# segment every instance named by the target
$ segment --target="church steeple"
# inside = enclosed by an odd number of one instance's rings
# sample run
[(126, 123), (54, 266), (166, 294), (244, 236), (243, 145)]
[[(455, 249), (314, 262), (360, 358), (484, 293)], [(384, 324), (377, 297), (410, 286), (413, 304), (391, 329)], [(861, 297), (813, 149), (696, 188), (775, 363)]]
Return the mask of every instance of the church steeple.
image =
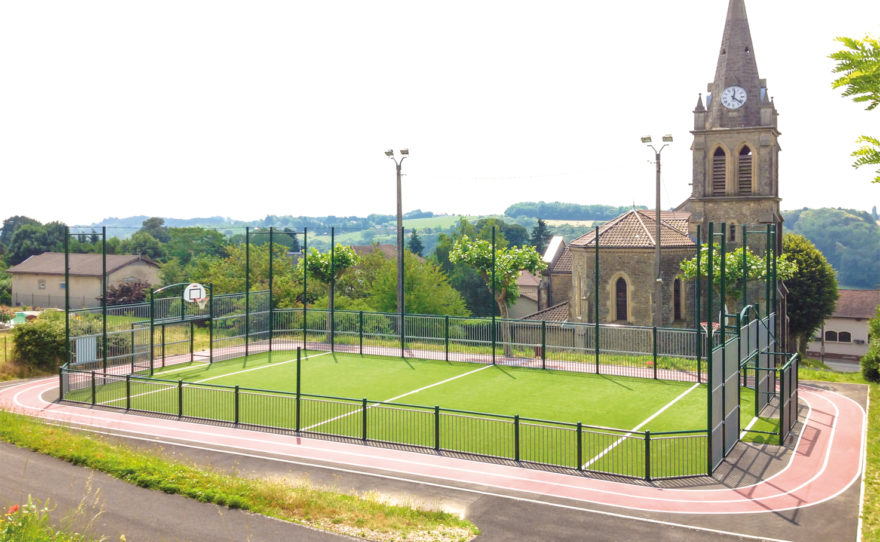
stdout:
[(731, 128), (760, 125), (760, 108), (766, 92), (764, 83), (759, 78), (744, 0), (730, 0), (717, 63), (715, 77), (708, 89), (711, 95), (709, 122), (709, 127)]
[[(776, 107), (767, 91), (766, 81), (759, 77), (744, 0), (729, 0), (714, 79), (708, 86), (708, 96), (699, 98), (694, 112), (693, 177), (691, 197), (679, 206), (679, 210), (691, 212), (689, 223), (692, 230), (699, 224), (707, 226), (709, 222), (726, 222), (730, 224), (782, 224), (779, 210), (778, 157), (779, 150)], [(739, 241), (731, 237), (730, 242)]]

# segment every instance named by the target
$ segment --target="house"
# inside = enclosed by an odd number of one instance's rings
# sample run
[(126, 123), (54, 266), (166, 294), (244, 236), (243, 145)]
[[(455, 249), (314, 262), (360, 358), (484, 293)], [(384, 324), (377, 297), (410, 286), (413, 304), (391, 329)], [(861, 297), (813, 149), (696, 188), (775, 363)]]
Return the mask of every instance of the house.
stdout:
[(880, 303), (880, 290), (843, 290), (839, 290), (839, 297), (834, 312), (824, 323), (818, 335), (808, 344), (807, 351), (808, 356), (824, 359), (833, 359), (857, 361), (866, 354), (870, 339), (868, 327), (868, 321), (876, 315), (877, 308)]
[(509, 317), (515, 319), (520, 319), (526, 316), (534, 313), (538, 310), (539, 290), (540, 280), (533, 274), (526, 270), (522, 270), (516, 280), (516, 283), (519, 293), (517, 300), (513, 305), (509, 307)]
[[(17, 306), (23, 305), (61, 308), (65, 308), (65, 254), (56, 252), (47, 252), (31, 257), (7, 270), (12, 276), (12, 303)], [(69, 254), (70, 308), (96, 307), (101, 305), (103, 267), (102, 254)], [(147, 257), (136, 255), (121, 255), (115, 254), (106, 256), (107, 287), (126, 282), (145, 282), (152, 285), (159, 283), (159, 265)]]

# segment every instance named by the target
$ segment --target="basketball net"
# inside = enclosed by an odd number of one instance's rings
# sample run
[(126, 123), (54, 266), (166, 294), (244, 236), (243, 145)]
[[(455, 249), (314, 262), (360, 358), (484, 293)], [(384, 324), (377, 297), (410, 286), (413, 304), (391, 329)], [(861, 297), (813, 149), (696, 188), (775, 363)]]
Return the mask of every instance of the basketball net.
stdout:
[(207, 297), (203, 297), (201, 298), (193, 299), (192, 301), (197, 304), (200, 310), (204, 310), (207, 304), (209, 298)]

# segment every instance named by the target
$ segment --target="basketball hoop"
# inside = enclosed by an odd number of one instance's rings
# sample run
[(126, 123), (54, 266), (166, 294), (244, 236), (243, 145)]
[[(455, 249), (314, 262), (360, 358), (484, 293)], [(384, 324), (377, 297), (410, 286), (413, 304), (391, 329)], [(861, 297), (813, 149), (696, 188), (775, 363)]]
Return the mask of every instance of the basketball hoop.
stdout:
[(204, 310), (207, 304), (209, 298), (207, 289), (202, 285), (198, 283), (191, 283), (183, 290), (182, 297), (184, 301), (197, 304), (200, 310)]

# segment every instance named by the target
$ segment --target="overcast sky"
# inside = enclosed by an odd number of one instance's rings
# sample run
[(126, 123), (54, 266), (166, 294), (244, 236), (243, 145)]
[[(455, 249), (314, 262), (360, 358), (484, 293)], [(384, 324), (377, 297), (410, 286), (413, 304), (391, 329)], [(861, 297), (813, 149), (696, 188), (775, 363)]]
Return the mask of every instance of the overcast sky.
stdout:
[[(663, 152), (663, 208), (674, 207), (690, 195), (692, 109), (714, 74), (728, 0), (530, 1), (184, 1), (58, 1), (0, 2), (0, 219), (17, 214), (75, 224), (128, 215), (186, 217), (219, 215), (248, 220), (274, 215), (361, 215), (395, 212), (395, 170), (383, 151), (408, 147), (412, 154), (404, 163), (404, 209), (467, 214), (502, 213), (512, 202), (537, 200), (654, 207), (654, 155), (639, 142), (640, 135), (672, 133), (676, 142)], [(870, 184), (874, 171), (850, 167), (854, 140), (861, 134), (880, 136), (880, 111), (868, 112), (830, 88), (834, 36), (880, 34), (880, 1), (840, 0), (832, 4), (789, 0), (746, 0), (756, 59), (780, 114), (780, 192), (783, 208), (838, 206), (869, 210), (880, 201), (880, 185)]]

